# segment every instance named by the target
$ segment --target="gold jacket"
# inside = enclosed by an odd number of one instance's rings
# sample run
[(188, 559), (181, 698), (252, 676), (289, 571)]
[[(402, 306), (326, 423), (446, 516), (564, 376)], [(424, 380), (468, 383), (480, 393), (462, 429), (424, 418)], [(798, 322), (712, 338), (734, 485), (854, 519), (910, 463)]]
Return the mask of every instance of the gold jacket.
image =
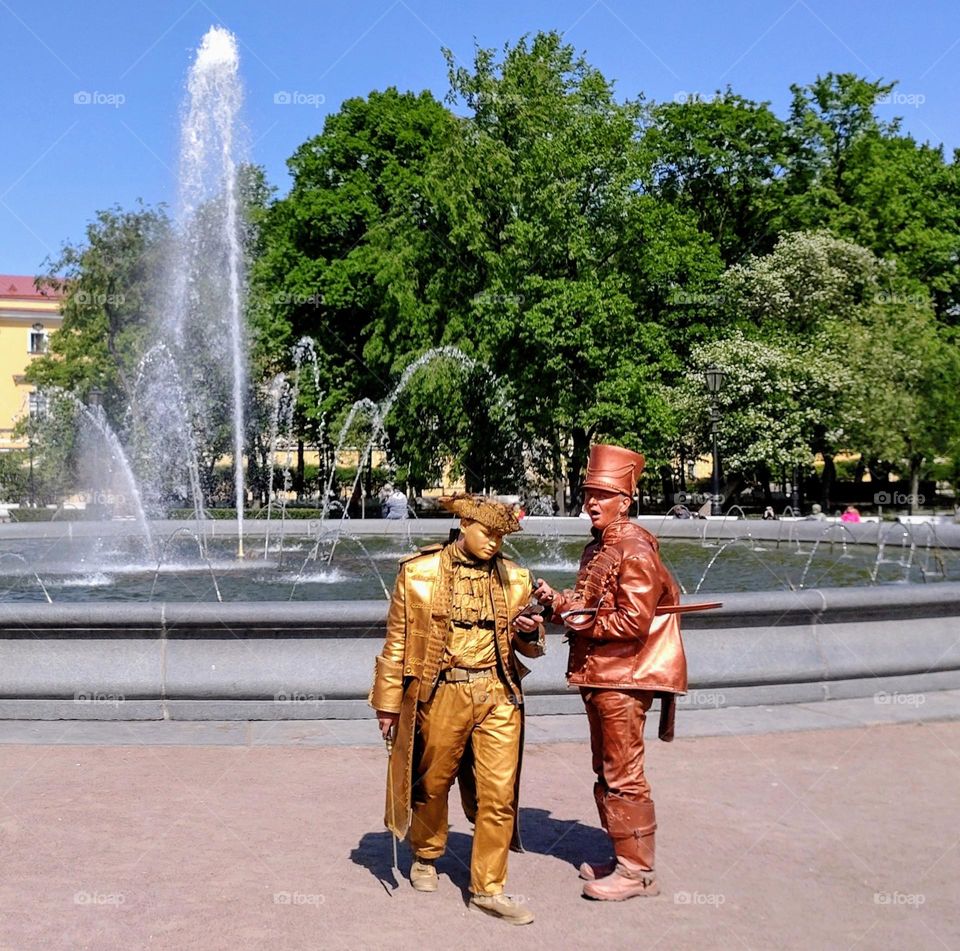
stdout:
[[(389, 764), (385, 824), (400, 838), (406, 834), (412, 815), (412, 787), (414, 775), (414, 745), (418, 704), (430, 698), (436, 686), (449, 623), (449, 618), (436, 616), (434, 609), (437, 581), (442, 577), (441, 554), (444, 546), (437, 544), (401, 562), (388, 614), (386, 636), (382, 652), (376, 659), (373, 686), (368, 699), (375, 710), (400, 714), (393, 750)], [(499, 670), (516, 703), (522, 704), (521, 679), (530, 671), (517, 657), (518, 652), (530, 658), (543, 655), (545, 641), (542, 627), (537, 642), (527, 642), (517, 636), (511, 621), (529, 602), (533, 584), (529, 571), (498, 554), (491, 578), (495, 617), (495, 640)], [(467, 815), (471, 815), (472, 764), (466, 756), (460, 778), (461, 793)]]

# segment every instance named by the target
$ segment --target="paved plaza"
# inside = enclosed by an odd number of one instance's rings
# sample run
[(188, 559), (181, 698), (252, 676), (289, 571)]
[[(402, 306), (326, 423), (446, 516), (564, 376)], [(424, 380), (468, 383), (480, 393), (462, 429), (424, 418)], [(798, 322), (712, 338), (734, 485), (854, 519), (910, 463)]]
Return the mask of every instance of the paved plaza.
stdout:
[[(404, 876), (411, 860), (401, 845), (399, 882), (391, 871), (391, 842), (381, 825), (385, 753), (375, 746), (342, 745), (352, 729), (374, 730), (373, 724), (271, 723), (250, 724), (0, 723), (0, 950), (7, 951), (194, 949), (235, 951), (321, 949), (489, 948), (506, 941), (516, 948), (705, 949), (939, 949), (960, 947), (958, 791), (960, 787), (960, 724), (941, 706), (938, 720), (855, 724), (856, 704), (848, 706), (850, 726), (815, 708), (845, 708), (839, 703), (793, 708), (713, 712), (720, 735), (680, 736), (674, 744), (650, 743), (648, 772), (658, 806), (660, 897), (610, 905), (584, 901), (574, 867), (604, 850), (592, 803), (588, 749), (582, 740), (527, 743), (520, 819), (527, 852), (512, 857), (508, 890), (530, 904), (538, 919), (529, 927), (515, 929), (466, 909), (470, 831), (453, 793), (450, 853), (441, 861), (438, 893), (414, 894)], [(556, 720), (575, 730), (579, 716), (531, 723), (531, 736), (556, 737)], [(752, 732), (753, 726), (802, 724), (792, 732)], [(819, 714), (820, 730), (800, 722)], [(706, 725), (708, 713), (689, 714)]]

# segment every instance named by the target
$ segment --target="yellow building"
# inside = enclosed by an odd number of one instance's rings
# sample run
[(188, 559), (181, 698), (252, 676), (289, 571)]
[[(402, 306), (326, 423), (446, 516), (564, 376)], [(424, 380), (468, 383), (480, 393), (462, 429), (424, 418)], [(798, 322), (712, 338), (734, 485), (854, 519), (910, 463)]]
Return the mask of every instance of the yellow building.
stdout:
[(32, 359), (45, 351), (49, 335), (63, 324), (60, 308), (62, 296), (52, 291), (38, 292), (32, 276), (12, 275), (0, 275), (0, 451), (26, 448), (26, 440), (14, 438), (14, 427), (25, 415), (43, 413), (43, 397), (25, 382), (24, 374)]

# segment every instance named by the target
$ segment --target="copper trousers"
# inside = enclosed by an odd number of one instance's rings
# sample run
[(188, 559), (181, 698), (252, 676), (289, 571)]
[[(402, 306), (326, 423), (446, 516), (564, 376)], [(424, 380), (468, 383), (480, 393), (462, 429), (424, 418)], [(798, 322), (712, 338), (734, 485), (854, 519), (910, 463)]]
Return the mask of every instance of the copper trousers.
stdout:
[(644, 730), (646, 715), (654, 699), (653, 691), (589, 688), (580, 688), (589, 723), (591, 740), (592, 766), (597, 777), (594, 794), (602, 826), (610, 835), (618, 861), (632, 869), (653, 870), (655, 817), (654, 806), (644, 771)]
[(490, 677), (470, 682), (439, 683), (430, 701), (420, 704), (417, 721), (421, 745), (413, 793), (413, 812), (409, 838), (414, 853), (420, 858), (437, 859), (445, 853), (448, 833), (448, 795), (469, 741), (472, 745), (478, 807), (475, 823), (471, 863), (471, 891), (475, 894), (493, 895), (503, 892), (507, 871), (507, 860), (515, 823), (515, 786), (520, 748), (521, 724), (520, 710), (493, 670)]

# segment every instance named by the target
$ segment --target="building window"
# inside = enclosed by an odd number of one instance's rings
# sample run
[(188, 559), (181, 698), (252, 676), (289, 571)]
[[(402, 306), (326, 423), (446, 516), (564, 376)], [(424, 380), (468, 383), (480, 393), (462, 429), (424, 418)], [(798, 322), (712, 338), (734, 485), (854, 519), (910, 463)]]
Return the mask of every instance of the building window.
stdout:
[(46, 352), (47, 346), (47, 335), (43, 328), (43, 324), (34, 324), (30, 332), (29, 339), (29, 354), (41, 354)]
[(46, 418), (48, 406), (46, 395), (39, 391), (33, 391), (28, 394), (28, 400), (29, 414), (32, 419), (38, 420)]

